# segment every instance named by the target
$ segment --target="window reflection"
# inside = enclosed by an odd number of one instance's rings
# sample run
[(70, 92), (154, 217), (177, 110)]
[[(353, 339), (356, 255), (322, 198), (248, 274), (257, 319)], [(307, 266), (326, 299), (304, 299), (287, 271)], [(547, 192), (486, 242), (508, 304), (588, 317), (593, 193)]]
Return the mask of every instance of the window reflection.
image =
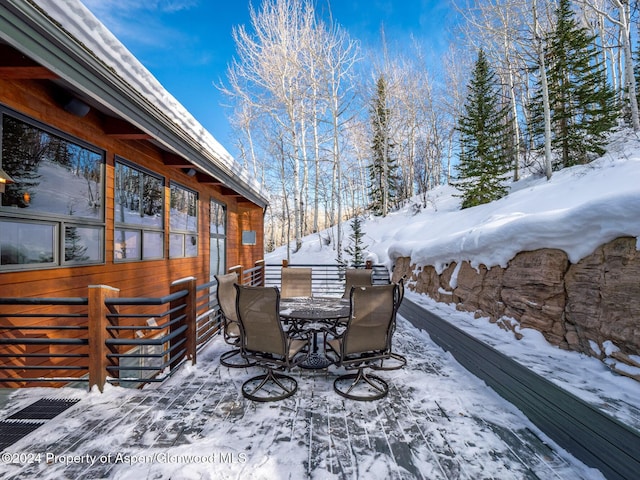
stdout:
[(114, 256), (116, 260), (123, 260), (132, 259), (137, 260), (141, 258), (140, 251), (141, 253), (141, 241), (140, 243), (141, 231), (136, 231), (124, 230), (116, 229), (114, 235), (115, 239), (114, 252)]
[(124, 164), (116, 162), (115, 217), (116, 221), (130, 224), (147, 225), (161, 228), (163, 224), (163, 183), (162, 179)]
[(164, 234), (160, 232), (143, 231), (143, 258), (153, 259), (154, 258), (162, 258), (164, 255)]
[(226, 219), (226, 214), (224, 205), (212, 200), (210, 205), (211, 215), (210, 232), (211, 234), (224, 235), (226, 232), (226, 227), (225, 223)]
[(159, 176), (128, 163), (117, 160), (115, 166), (115, 210), (114, 215), (117, 226), (123, 227), (115, 230), (114, 259), (119, 260), (129, 260), (156, 259), (164, 257), (164, 179)]
[(102, 219), (102, 154), (95, 152), (4, 114), (2, 137), (2, 167), (13, 179), (15, 183), (7, 185), (5, 193), (1, 196), (2, 206), (17, 207), (33, 213), (37, 212), (81, 217), (92, 219)]
[(103, 232), (102, 228), (70, 226), (66, 226), (65, 231), (65, 262), (80, 263), (85, 263), (89, 261), (103, 261)]
[(197, 196), (196, 192), (191, 191), (176, 185), (171, 185), (171, 230), (197, 231)]
[(210, 275), (220, 274), (224, 274), (226, 270), (226, 210), (224, 205), (212, 199), (210, 200), (210, 244), (209, 248), (210, 252)]
[(43, 224), (24, 222), (16, 222), (2, 221), (0, 228), (0, 265), (52, 264), (56, 261), (55, 254), (55, 231), (56, 229), (54, 224)]
[(187, 189), (178, 185), (172, 184), (170, 190), (170, 221), (171, 231), (169, 248), (171, 257), (193, 257), (198, 255), (197, 219), (198, 197), (196, 192)]
[(0, 165), (16, 183), (5, 184), (5, 190), (0, 196), (0, 269), (7, 270), (47, 267), (61, 265), (65, 263), (94, 264), (104, 261), (104, 152), (35, 121), (31, 123), (27, 118), (0, 106)]

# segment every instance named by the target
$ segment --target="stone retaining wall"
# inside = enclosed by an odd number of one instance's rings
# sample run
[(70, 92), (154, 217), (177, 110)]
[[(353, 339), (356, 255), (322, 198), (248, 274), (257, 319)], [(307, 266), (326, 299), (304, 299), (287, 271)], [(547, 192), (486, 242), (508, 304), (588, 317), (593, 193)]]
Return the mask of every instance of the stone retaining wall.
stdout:
[(563, 251), (555, 249), (543, 249), (520, 253), (511, 260), (506, 268), (498, 267), (486, 268), (483, 264), (476, 270), (468, 262), (452, 263), (439, 276), (433, 265), (417, 266), (407, 257), (397, 258), (392, 279), (396, 281), (407, 274), (409, 288), (419, 293), (426, 294), (438, 301), (456, 304), (458, 309), (474, 312), (479, 316), (486, 317), (519, 336), (514, 321), (523, 328), (533, 328), (541, 332), (548, 341), (563, 348), (577, 351), (600, 358), (618, 372), (640, 380), (640, 375), (618, 362), (640, 369), (640, 253), (636, 248), (636, 237), (621, 237), (601, 246), (594, 253), (572, 265)]

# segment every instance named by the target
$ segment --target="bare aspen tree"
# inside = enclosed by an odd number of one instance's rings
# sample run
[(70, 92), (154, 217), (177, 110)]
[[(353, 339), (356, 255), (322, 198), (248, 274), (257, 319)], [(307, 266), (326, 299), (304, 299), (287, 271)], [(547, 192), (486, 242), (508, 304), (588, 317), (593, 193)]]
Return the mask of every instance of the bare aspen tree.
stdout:
[(338, 258), (341, 258), (342, 246), (342, 237), (341, 233), (343, 217), (342, 211), (343, 203), (342, 175), (341, 170), (341, 143), (343, 136), (341, 131), (348, 121), (350, 114), (350, 105), (353, 99), (352, 86), (353, 68), (360, 58), (359, 49), (357, 43), (350, 39), (346, 31), (336, 24), (326, 25), (326, 37), (324, 45), (323, 67), (327, 93), (327, 110), (330, 124), (331, 140), (331, 157), (335, 170), (337, 201), (337, 229), (336, 247), (338, 254)]
[(414, 194), (415, 165), (418, 152), (417, 152), (421, 137), (426, 134), (425, 127), (427, 106), (430, 94), (430, 81), (426, 70), (418, 66), (421, 59), (421, 53), (416, 47), (415, 61), (410, 61), (405, 58), (401, 58), (394, 64), (398, 73), (392, 96), (397, 97), (395, 104), (397, 111), (402, 113), (396, 116), (397, 127), (395, 143), (399, 149), (399, 165), (402, 179), (400, 196), (401, 200), (411, 198)]
[(640, 120), (637, 97), (636, 80), (635, 82), (633, 55), (631, 44), (631, 15), (630, 0), (608, 0), (618, 13), (616, 15), (606, 9), (606, 5), (602, 5), (601, 2), (594, 0), (579, 0), (584, 7), (593, 9), (597, 13), (603, 16), (610, 22), (619, 28), (622, 51), (624, 59), (624, 72), (625, 90), (630, 109), (631, 121), (634, 131), (640, 131)]
[(523, 68), (520, 55), (516, 53), (518, 33), (521, 22), (522, 0), (485, 0), (468, 2), (464, 5), (458, 6), (458, 10), (466, 19), (467, 39), (478, 51), (481, 47), (485, 52), (502, 80), (510, 108), (510, 114), (509, 119), (513, 136), (513, 153), (514, 181), (519, 179), (520, 152), (519, 150), (521, 137), (519, 121), (516, 82), (516, 70)]
[(579, 13), (583, 24), (590, 32), (593, 35), (596, 42), (601, 42), (595, 44), (601, 62), (605, 71), (605, 77), (609, 78), (613, 89), (621, 95), (622, 91), (619, 83), (621, 78), (623, 78), (621, 66), (621, 58), (619, 46), (622, 44), (620, 37), (620, 29), (612, 28), (611, 24), (607, 22), (606, 17), (602, 12), (609, 9), (610, 0), (591, 0), (597, 9), (587, 8), (582, 4)]
[(551, 122), (549, 98), (549, 92), (547, 78), (547, 73), (542, 34), (538, 17), (537, 1), (533, 0), (532, 6), (533, 34), (535, 43), (536, 51), (538, 55), (538, 62), (543, 104), (544, 126), (544, 169), (547, 180), (551, 179), (552, 173), (551, 131)]
[(311, 40), (311, 47), (307, 51), (303, 53), (308, 70), (310, 102), (310, 118), (312, 131), (313, 169), (313, 187), (312, 232), (318, 233), (320, 244), (322, 247), (322, 240), (320, 236), (319, 220), (320, 192), (320, 172), (322, 140), (321, 137), (321, 123), (326, 106), (323, 93), (324, 89), (324, 84), (321, 65), (322, 60), (321, 51), (323, 36), (317, 29), (312, 33)]
[(251, 33), (243, 26), (234, 29), (233, 34), (239, 58), (232, 69), (250, 85), (252, 94), (257, 90), (265, 93), (261, 97), (268, 96), (270, 101), (263, 101), (260, 105), (272, 119), (274, 127), (281, 133), (282, 145), (290, 167), (293, 218), (294, 224), (293, 228), (297, 251), (301, 245), (303, 218), (301, 195), (301, 166), (304, 174), (303, 143), (305, 138), (304, 127), (306, 83), (301, 62), (302, 56), (301, 52), (308, 48), (309, 30), (315, 27), (315, 19), (310, 4), (302, 0), (265, 0), (259, 12), (250, 7)]
[[(421, 196), (425, 207), (427, 191), (439, 185), (442, 177), (443, 165), (446, 155), (446, 138), (452, 138), (454, 127), (453, 117), (449, 117), (445, 98), (454, 94), (445, 88), (435, 88), (439, 83), (433, 80), (433, 72), (427, 67), (431, 64), (439, 64), (443, 61), (429, 62), (418, 45), (414, 44), (413, 63), (408, 73), (413, 80), (407, 86), (406, 97), (406, 109), (409, 113), (402, 115), (411, 122), (406, 126), (410, 129), (406, 141), (415, 143), (415, 148), (409, 172), (417, 188), (415, 192)], [(416, 168), (416, 160), (419, 164)], [(443, 71), (434, 73), (445, 73)]]
[(456, 133), (455, 127), (457, 120), (461, 114), (466, 96), (466, 86), (468, 82), (468, 75), (472, 66), (472, 60), (468, 54), (462, 46), (451, 44), (443, 58), (444, 70), (444, 79), (447, 95), (444, 95), (441, 103), (445, 111), (442, 117), (448, 126), (446, 129), (446, 138), (444, 139), (446, 152), (446, 171), (445, 175), (447, 184), (450, 184), (452, 179), (452, 164), (454, 152), (455, 133)]
[(360, 118), (355, 118), (350, 122), (350, 126), (346, 131), (348, 137), (348, 144), (351, 150), (352, 166), (356, 173), (356, 177), (355, 184), (358, 190), (356, 196), (362, 209), (366, 208), (370, 203), (369, 193), (367, 185), (367, 163), (370, 158), (370, 136), (366, 122)]
[[(234, 120), (243, 136), (240, 146), (247, 165), (256, 173), (268, 170), (267, 164), (271, 161), (279, 166), (275, 177), (263, 172), (262, 179), (286, 185), (281, 195), (292, 214), (283, 216), (290, 224), (296, 252), (300, 247), (302, 236), (320, 229), (320, 200), (323, 188), (331, 191), (330, 200), (336, 208), (323, 209), (325, 227), (327, 216), (340, 224), (343, 219), (343, 199), (348, 197), (343, 193), (341, 167), (347, 121), (350, 117), (354, 68), (359, 59), (358, 46), (336, 23), (324, 23), (317, 18), (311, 0), (264, 0), (259, 10), (250, 9), (251, 28), (240, 26), (232, 30), (238, 55), (228, 70), (228, 86), (221, 89), (236, 102)], [(323, 161), (329, 164), (333, 182), (321, 181), (326, 175)], [(259, 128), (261, 134), (259, 139), (261, 155), (256, 152), (256, 132)], [(337, 248), (341, 248), (340, 228), (338, 228)], [(312, 211), (312, 226), (308, 225)]]

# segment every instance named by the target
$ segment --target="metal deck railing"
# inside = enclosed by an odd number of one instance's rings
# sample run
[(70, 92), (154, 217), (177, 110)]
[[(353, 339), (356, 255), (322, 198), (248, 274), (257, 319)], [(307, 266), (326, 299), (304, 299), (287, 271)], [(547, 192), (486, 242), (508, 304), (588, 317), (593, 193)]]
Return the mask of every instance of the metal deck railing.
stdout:
[[(221, 314), (216, 297), (217, 281), (211, 281), (197, 286), (193, 277), (171, 283), (170, 294), (160, 297), (119, 297), (119, 290), (106, 286), (88, 286), (88, 297), (58, 298), (0, 298), (0, 386), (19, 387), (35, 385), (62, 386), (77, 382), (102, 387), (107, 383), (136, 388), (146, 383), (163, 381), (188, 360), (195, 361), (197, 354), (221, 329)], [(344, 290), (346, 267), (337, 265), (299, 264), (288, 267), (304, 266), (312, 268), (313, 295), (341, 296)], [(250, 268), (232, 267), (229, 271), (237, 271), (241, 284), (279, 286), (282, 265), (267, 265), (262, 260)], [(383, 265), (367, 265), (372, 271), (374, 284), (389, 283), (389, 273)]]
[[(287, 268), (308, 267), (312, 268), (312, 291), (314, 295), (323, 296), (342, 296), (345, 288), (345, 271), (347, 267), (338, 265), (318, 264), (288, 264)], [(280, 286), (281, 282), (281, 274), (282, 264), (265, 264), (264, 273), (264, 284), (267, 286)], [(387, 284), (390, 280), (388, 269), (383, 265), (370, 265), (372, 272), (372, 276), (373, 284)], [(365, 265), (348, 266), (348, 268), (365, 268)]]

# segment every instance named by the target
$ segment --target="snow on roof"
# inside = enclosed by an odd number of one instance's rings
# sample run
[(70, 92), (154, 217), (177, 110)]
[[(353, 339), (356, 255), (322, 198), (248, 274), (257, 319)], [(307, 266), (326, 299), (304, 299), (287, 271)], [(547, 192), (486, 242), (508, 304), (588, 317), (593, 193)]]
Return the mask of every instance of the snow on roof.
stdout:
[(98, 59), (114, 70), (116, 74), (145, 98), (160, 111), (219, 160), (238, 177), (258, 191), (262, 191), (257, 181), (249, 175), (248, 171), (240, 166), (231, 155), (161, 84), (137, 58), (78, 0), (33, 0), (37, 5), (56, 21), (71, 35)]

